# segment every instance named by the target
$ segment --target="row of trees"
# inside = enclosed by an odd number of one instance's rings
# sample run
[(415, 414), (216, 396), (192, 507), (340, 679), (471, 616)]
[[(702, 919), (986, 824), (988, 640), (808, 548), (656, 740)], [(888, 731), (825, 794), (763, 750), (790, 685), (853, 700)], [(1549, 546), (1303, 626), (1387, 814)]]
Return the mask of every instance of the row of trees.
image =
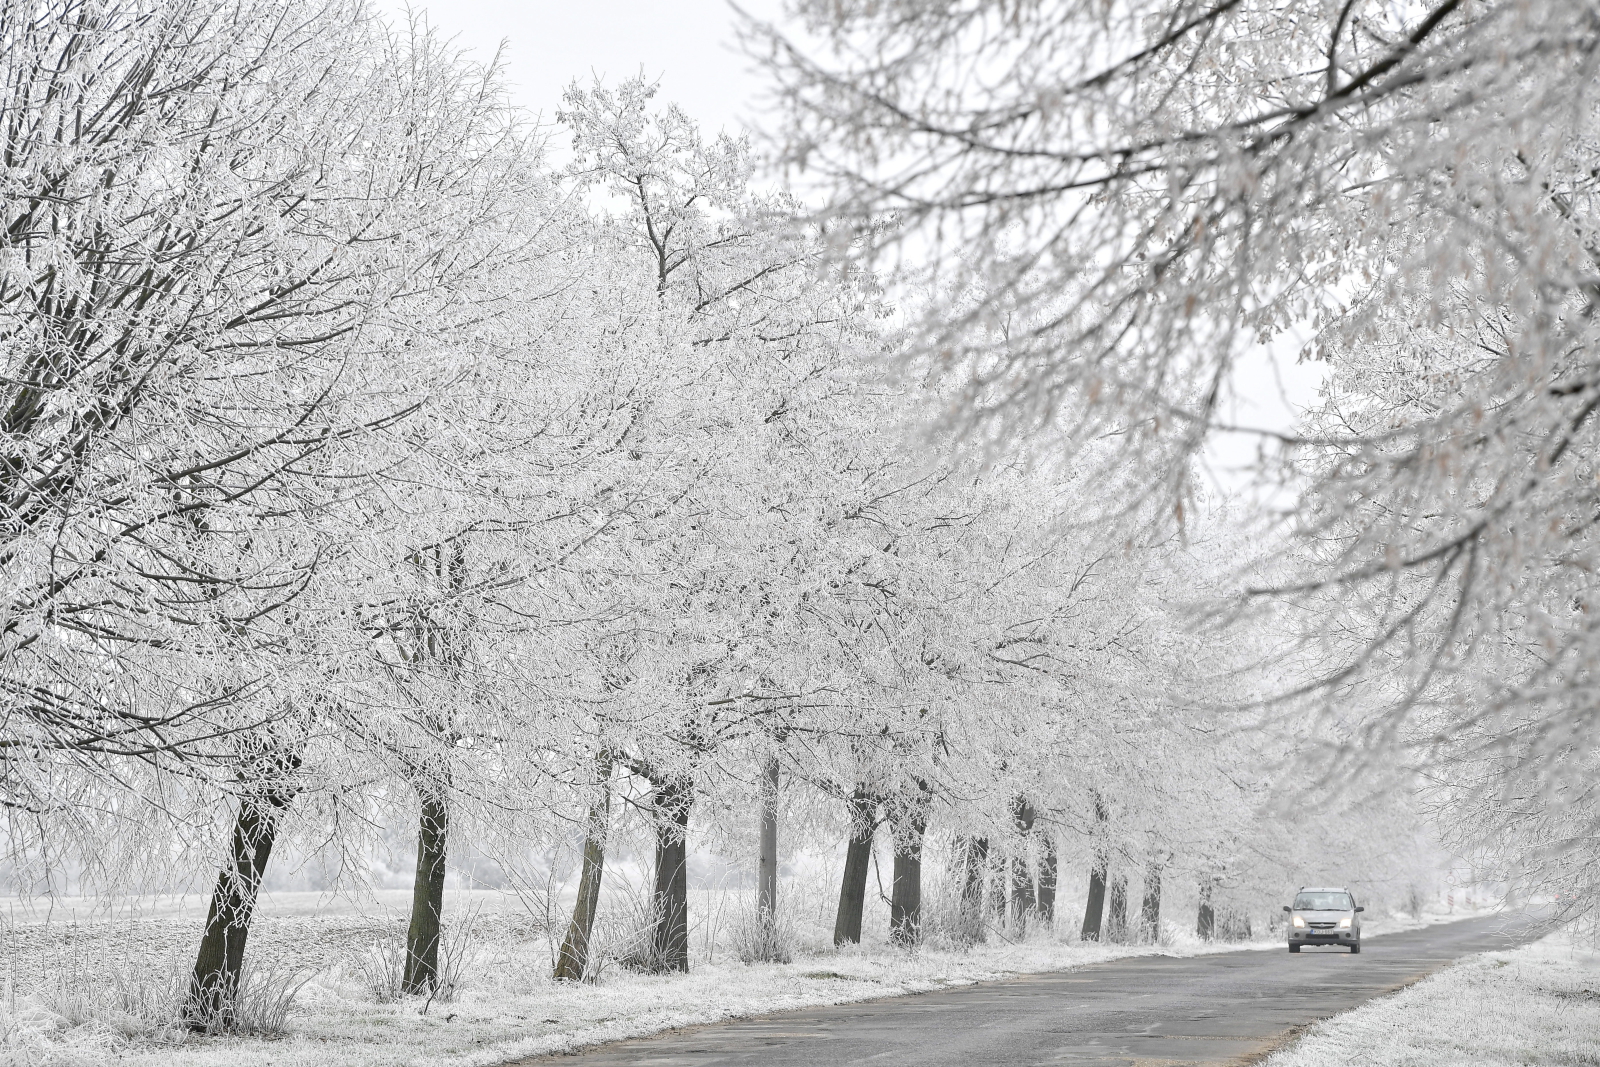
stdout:
[(186, 1009), (196, 1028), (227, 1024), (261, 881), (275, 849), (294, 838), (360, 853), (385, 819), (414, 819), (418, 848), (403, 986), (435, 988), (450, 846), (464, 828), (516, 842), (583, 839), (577, 903), (556, 973), (583, 975), (607, 852), (622, 812), (638, 812), (655, 849), (651, 960), (668, 970), (688, 967), (687, 847), (691, 828), (728, 847), (754, 811), (764, 915), (776, 913), (779, 810), (833, 825), (849, 839), (836, 940), (858, 940), (872, 830), (886, 822), (894, 838), (893, 939), (920, 937), (922, 844), (931, 825), (952, 836), (974, 923), (1000, 860), (1012, 914), (1051, 913), (1058, 833), (1094, 842), (1086, 936), (1129, 922), (1129, 868), (1140, 873), (1144, 922), (1158, 916), (1163, 877), (1228, 887), (1297, 868), (1307, 840), (1261, 828), (1282, 783), (1270, 737), (1221, 718), (1260, 642), (1198, 632), (1175, 608), (1206, 588), (1228, 544), (1076, 522), (1097, 507), (1090, 463), (960, 462), (944, 438), (909, 432), (920, 409), (961, 401), (947, 378), (907, 383), (876, 358), (905, 340), (870, 271), (829, 264), (841, 233), (797, 222), (797, 203), (752, 185), (753, 155), (743, 138), (707, 137), (641, 80), (568, 92), (561, 118), (574, 161), (558, 171), (497, 83), (416, 26), (391, 27), (354, 0), (4, 0), (0, 36), (8, 188), (0, 285), (4, 352), (0, 772), (11, 855), (39, 870), (73, 849), (105, 885), (204, 855), (220, 867)]
[[(973, 439), (1071, 457), (1100, 485), (1139, 489), (1088, 495), (1103, 516), (1143, 506), (1181, 522), (1195, 513), (1197, 460), (1218, 432), (1255, 434), (1266, 501), (1235, 614), (1247, 628), (1279, 620), (1282, 708), (1316, 707), (1319, 729), (1344, 741), (1317, 768), (1356, 779), (1389, 758), (1414, 766), (1455, 845), (1531, 889), (1557, 893), (1567, 919), (1590, 913), (1596, 899), (1591, 582), (1595, 567), (1596, 301), (1596, 3), (1481, 0), (1113, 0), (984, 0), (938, 5), (797, 0), (789, 27), (748, 24), (750, 49), (768, 65), (783, 105), (774, 151), (822, 194), (834, 259), (868, 269), (901, 251), (970, 300), (924, 302), (911, 314), (904, 352), (911, 366), (949, 371), (964, 385), (944, 421)], [(1325, 367), (1323, 395), (1294, 426), (1234, 425), (1231, 397), (1260, 393), (1259, 368), (1296, 357)]]

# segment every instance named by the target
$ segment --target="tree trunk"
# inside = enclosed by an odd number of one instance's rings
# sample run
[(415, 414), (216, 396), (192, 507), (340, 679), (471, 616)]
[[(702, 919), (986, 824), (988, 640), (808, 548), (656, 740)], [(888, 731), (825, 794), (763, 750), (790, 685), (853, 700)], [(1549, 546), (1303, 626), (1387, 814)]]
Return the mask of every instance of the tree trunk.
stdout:
[(1002, 928), (1007, 924), (1009, 896), (1007, 889), (1009, 877), (1010, 862), (1004, 843), (991, 845), (987, 853), (988, 867), (988, 881), (992, 887), (990, 903), (995, 925)]
[(865, 893), (869, 873), (877, 803), (872, 793), (858, 786), (847, 803), (851, 822), (851, 835), (848, 843), (833, 940), (835, 945), (860, 942)]
[(1212, 902), (1212, 885), (1208, 882), (1201, 884), (1199, 891), (1199, 903), (1197, 921), (1197, 934), (1201, 939), (1209, 941), (1214, 938), (1215, 930), (1215, 914)]
[(1102, 799), (1097, 792), (1094, 796), (1094, 812), (1096, 817), (1094, 863), (1091, 871), (1088, 897), (1080, 936), (1083, 941), (1097, 941), (1101, 939), (1101, 933), (1108, 860), (1104, 845), (1103, 831), (1109, 816)]
[(972, 838), (964, 840), (961, 906), (961, 922), (972, 942), (982, 942), (985, 938), (984, 911), (984, 895), (986, 870), (988, 863), (989, 843), (986, 838)]
[(1047, 922), (1053, 922), (1057, 885), (1057, 855), (1051, 834), (1045, 832), (1042, 836), (1042, 853), (1038, 878), (1038, 912), (1041, 919)]
[(893, 883), (891, 894), (890, 939), (893, 944), (903, 946), (915, 945), (919, 939), (921, 923), (921, 841), (920, 839), (902, 846), (896, 845), (893, 866)]
[(917, 794), (906, 803), (896, 805), (895, 818), (893, 878), (891, 894), (890, 943), (902, 946), (913, 946), (919, 941), (922, 921), (921, 906), (921, 856), (929, 803), (926, 786), (919, 782)]
[(553, 977), (557, 980), (581, 981), (586, 971), (594, 923), (597, 912), (604, 864), (604, 852), (609, 823), (611, 767), (609, 761), (602, 759), (599, 765), (600, 793), (590, 806), (586, 826), (581, 876), (576, 901), (568, 930), (561, 947)]
[(418, 789), (421, 799), (416, 866), (410, 922), (408, 927), (401, 990), (405, 994), (425, 995), (436, 991), (439, 979), (438, 961), (441, 930), (448, 836), (448, 805), (444, 790), (438, 783), (428, 783)]
[[(299, 790), (285, 782), (241, 798), (232, 835), (229, 859), (221, 871), (212, 896), (183, 1015), (188, 1029), (199, 1032), (225, 1028), (231, 1025), (247, 939), (260, 884), (271, 854), (281, 814)], [(288, 757), (277, 764), (279, 774), (298, 768), (298, 757)]]
[(1160, 940), (1161, 866), (1152, 860), (1147, 866), (1145, 870), (1141, 912), (1141, 942), (1148, 944), (1156, 944)]
[(1101, 937), (1102, 918), (1104, 906), (1106, 870), (1102, 859), (1097, 858), (1095, 865), (1091, 870), (1088, 897), (1080, 936), (1083, 941), (1098, 941)]
[(1017, 798), (1013, 805), (1013, 820), (1018, 839), (1010, 865), (1010, 894), (1013, 918), (1016, 930), (1020, 933), (1025, 931), (1028, 915), (1035, 905), (1034, 885), (1028, 861), (1028, 848), (1035, 816), (1033, 806), (1021, 798)]
[(777, 759), (769, 759), (762, 769), (760, 804), (761, 810), (759, 870), (758, 875), (758, 913), (763, 924), (770, 926), (774, 923), (778, 901), (778, 843), (777, 838), (779, 777), (780, 769)]
[[(410, 995), (432, 995), (440, 989), (439, 957), (448, 844), (450, 775), (447, 767), (419, 766), (412, 771), (420, 802), (415, 873), (400, 992)], [(466, 580), (466, 542), (455, 540), (414, 551), (412, 558), (423, 586), (432, 593), (442, 588), (459, 593)], [(412, 662), (450, 664), (452, 673), (462, 665), (460, 633), (423, 611), (414, 619)], [(448, 752), (454, 732), (447, 712), (423, 717), (431, 734), (443, 751)]]
[(656, 784), (655, 802), (657, 838), (655, 860), (653, 954), (655, 967), (662, 972), (688, 972), (687, 831), (693, 796), (692, 782), (676, 779)]
[(962, 905), (975, 911), (982, 909), (985, 873), (988, 862), (989, 846), (988, 838), (962, 838), (960, 846), (962, 857)]
[(1110, 882), (1109, 914), (1107, 924), (1107, 940), (1113, 943), (1125, 943), (1128, 939), (1128, 883), (1126, 874), (1119, 872)]

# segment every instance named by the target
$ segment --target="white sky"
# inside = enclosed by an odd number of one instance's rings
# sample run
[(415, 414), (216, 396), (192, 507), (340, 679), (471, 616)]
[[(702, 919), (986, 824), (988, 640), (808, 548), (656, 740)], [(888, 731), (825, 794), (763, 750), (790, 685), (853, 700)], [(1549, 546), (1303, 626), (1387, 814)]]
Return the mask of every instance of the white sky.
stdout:
[[(736, 127), (756, 114), (762, 82), (738, 50), (734, 33), (735, 13), (725, 0), (414, 0), (410, 7), (425, 12), (430, 23), (484, 61), (504, 42), (507, 75), (520, 105), (552, 121), (564, 88), (576, 77), (586, 82), (597, 73), (613, 85), (643, 69), (647, 76), (661, 80), (659, 100), (678, 103), (709, 132)], [(757, 17), (771, 19), (779, 13), (779, 0), (741, 0), (741, 8)], [(404, 0), (377, 0), (380, 9), (397, 15), (407, 9)]]

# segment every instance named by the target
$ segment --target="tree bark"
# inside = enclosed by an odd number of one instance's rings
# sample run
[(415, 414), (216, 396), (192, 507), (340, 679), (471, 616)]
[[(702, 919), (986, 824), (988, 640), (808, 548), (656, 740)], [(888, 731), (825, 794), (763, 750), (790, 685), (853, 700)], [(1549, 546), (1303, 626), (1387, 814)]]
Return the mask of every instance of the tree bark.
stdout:
[(1162, 871), (1160, 865), (1153, 860), (1147, 864), (1144, 879), (1141, 913), (1141, 942), (1148, 944), (1157, 944), (1160, 939), (1160, 916)]
[[(447, 767), (423, 765), (411, 769), (420, 802), (415, 873), (400, 992), (410, 995), (431, 995), (439, 990), (439, 955), (448, 844), (450, 775)], [(466, 574), (466, 543), (458, 539), (414, 551), (412, 559), (424, 589), (433, 593), (443, 588), (458, 593), (464, 586)], [(413, 621), (412, 662), (447, 665), (452, 675), (462, 666), (462, 642), (460, 633), (421, 610)], [(448, 711), (441, 707), (423, 717), (441, 750), (448, 752), (454, 732)]]
[(241, 798), (233, 830), (228, 861), (221, 870), (212, 896), (183, 1015), (188, 1029), (199, 1032), (227, 1028), (232, 1022), (243, 958), (260, 884), (270, 857), (282, 812), (291, 803), (299, 788), (281, 780), (283, 775), (299, 767), (299, 757), (286, 757), (275, 764), (279, 782), (255, 795), (246, 795)]
[(1011, 859), (1009, 876), (1011, 905), (1014, 924), (1019, 933), (1025, 931), (1028, 915), (1035, 905), (1034, 884), (1028, 862), (1028, 843), (1030, 839), (1035, 816), (1033, 806), (1020, 797), (1013, 803), (1013, 821), (1018, 837), (1017, 846)]
[(1094, 812), (1096, 817), (1094, 862), (1091, 871), (1088, 897), (1080, 937), (1086, 941), (1097, 941), (1101, 939), (1106, 879), (1109, 864), (1103, 838), (1103, 833), (1108, 814), (1102, 798), (1096, 793), (1094, 799)]
[(969, 935), (974, 942), (985, 941), (984, 906), (985, 877), (988, 864), (989, 843), (986, 838), (972, 838), (964, 840), (961, 907), (963, 925), (969, 929)]
[(984, 894), (984, 882), (989, 852), (989, 842), (987, 838), (961, 838), (962, 862), (962, 906), (981, 911)]
[(777, 838), (779, 778), (780, 768), (776, 758), (767, 760), (762, 770), (760, 802), (761, 825), (760, 829), (758, 887), (758, 912), (764, 925), (774, 924), (778, 901), (778, 842)]
[(848, 802), (851, 824), (851, 834), (847, 847), (845, 866), (842, 880), (833, 941), (836, 946), (846, 943), (859, 943), (861, 939), (862, 916), (872, 850), (877, 803), (873, 794), (858, 785)]
[(929, 803), (926, 786), (919, 781), (917, 794), (904, 803), (895, 805), (895, 818), (893, 878), (891, 894), (890, 943), (902, 946), (912, 946), (919, 942), (922, 922), (921, 895), (921, 856)]
[(993, 843), (987, 853), (988, 867), (988, 880), (993, 888), (990, 903), (994, 922), (997, 927), (1003, 927), (1007, 924), (1009, 897), (1007, 890), (1009, 875), (1010, 861), (1003, 841), (999, 843)]
[(1104, 905), (1106, 872), (1102, 859), (1097, 858), (1090, 874), (1088, 897), (1080, 936), (1083, 941), (1098, 941), (1101, 937)]
[(1215, 915), (1212, 899), (1212, 886), (1208, 881), (1199, 886), (1199, 902), (1196, 933), (1201, 939), (1209, 941), (1213, 939), (1215, 934)]
[(438, 962), (446, 868), (448, 837), (448, 804), (444, 788), (437, 783), (428, 783), (418, 789), (421, 799), (416, 866), (410, 922), (408, 927), (401, 990), (405, 994), (425, 995), (436, 991), (439, 979)]
[(692, 783), (681, 778), (656, 783), (655, 798), (657, 839), (655, 857), (653, 956), (654, 965), (661, 972), (688, 972), (687, 832), (693, 797)]
[(1109, 911), (1107, 923), (1107, 940), (1113, 943), (1125, 943), (1128, 939), (1128, 883), (1126, 873), (1119, 872), (1110, 881)]
[(603, 758), (599, 764), (600, 792), (589, 808), (584, 843), (582, 869), (576, 902), (567, 933), (562, 944), (553, 976), (557, 980), (582, 981), (587, 967), (594, 922), (597, 914), (604, 863), (605, 845), (609, 825), (611, 764)]
[(1051, 833), (1045, 832), (1042, 836), (1042, 852), (1038, 880), (1038, 910), (1040, 918), (1047, 922), (1053, 922), (1057, 887), (1057, 854)]

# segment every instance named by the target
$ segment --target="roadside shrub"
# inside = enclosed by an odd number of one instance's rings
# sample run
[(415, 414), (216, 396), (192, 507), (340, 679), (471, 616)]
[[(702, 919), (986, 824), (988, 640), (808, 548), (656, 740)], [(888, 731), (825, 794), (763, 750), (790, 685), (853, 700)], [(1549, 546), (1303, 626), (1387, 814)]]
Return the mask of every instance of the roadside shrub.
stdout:
[(647, 897), (635, 891), (620, 897), (621, 907), (617, 906), (618, 896), (610, 897), (596, 916), (591, 934), (583, 981), (596, 984), (602, 980), (607, 969), (613, 967), (644, 973), (655, 973), (662, 969), (662, 961), (657, 958), (653, 948), (656, 919)]
[(729, 946), (743, 963), (766, 962), (787, 964), (793, 961), (792, 946), (795, 938), (792, 918), (785, 912), (772, 912), (749, 907), (737, 910), (729, 929)]
[(965, 898), (963, 893), (965, 874), (961, 869), (952, 869), (930, 879), (925, 876), (920, 933), (920, 942), (931, 948), (964, 951), (979, 943), (986, 941), (992, 927), (982, 899), (976, 900)]
[(37, 1005), (31, 997), (17, 997), (13, 987), (8, 983), (0, 1000), (0, 1065), (7, 1067), (33, 1067), (44, 1062), (46, 1041), (55, 1028), (51, 1014)]
[(470, 963), (477, 956), (474, 938), (474, 929), (482, 907), (473, 908), (461, 921), (450, 925), (442, 937), (440, 944), (437, 983), (430, 999), (445, 1002), (453, 1001), (466, 986), (465, 976)]
[(354, 966), (366, 990), (378, 1004), (393, 1003), (401, 998), (405, 944), (403, 934), (390, 931), (355, 957)]
[(647, 919), (639, 920), (625, 928), (626, 932), (613, 949), (615, 962), (625, 969), (639, 973), (652, 974), (664, 973), (669, 969), (667, 957), (660, 951), (655, 934), (661, 918), (653, 916)]
[(263, 967), (246, 963), (242, 970), (231, 1016), (217, 1030), (231, 1033), (270, 1037), (280, 1036), (286, 1032), (286, 1022), (296, 996), (315, 973), (274, 963)]
[(90, 968), (82, 957), (74, 956), (38, 989), (33, 998), (39, 1009), (54, 1019), (57, 1028), (67, 1030), (95, 1026), (122, 1037), (180, 1040), (182, 1031), (176, 1021), (187, 986), (188, 971), (176, 958), (131, 960), (114, 958), (102, 967)]

